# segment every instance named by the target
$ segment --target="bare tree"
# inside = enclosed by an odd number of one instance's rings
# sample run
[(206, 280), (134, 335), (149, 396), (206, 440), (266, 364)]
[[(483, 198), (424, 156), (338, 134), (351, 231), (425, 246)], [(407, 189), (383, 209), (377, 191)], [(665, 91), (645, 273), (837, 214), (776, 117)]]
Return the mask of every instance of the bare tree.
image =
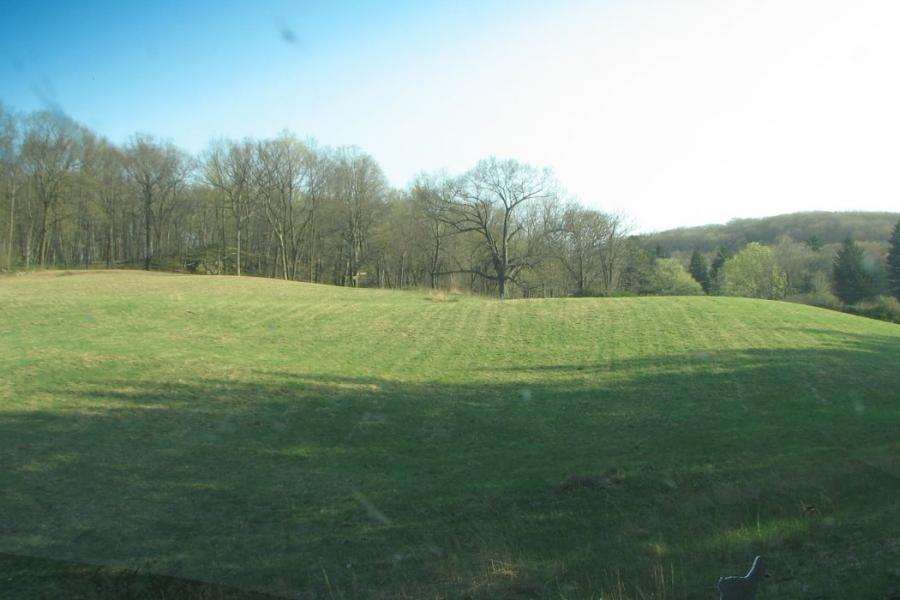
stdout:
[(574, 284), (576, 295), (583, 295), (589, 292), (597, 280), (603, 278), (605, 268), (602, 260), (604, 255), (604, 245), (608, 243), (612, 226), (610, 217), (600, 212), (573, 204), (563, 211), (554, 230), (553, 252)]
[(322, 205), (327, 200), (331, 183), (335, 176), (336, 162), (328, 152), (321, 149), (313, 141), (307, 144), (305, 171), (306, 175), (304, 193), (306, 217), (305, 226), (305, 249), (307, 261), (307, 278), (313, 282), (319, 282), (321, 278), (322, 262), (321, 251), (323, 244), (321, 226)]
[(500, 298), (508, 297), (508, 281), (516, 282), (517, 273), (530, 265), (533, 257), (517, 239), (525, 233), (528, 226), (525, 209), (529, 203), (541, 202), (556, 196), (557, 185), (549, 170), (541, 170), (514, 160), (501, 160), (492, 158), (481, 161), (463, 177), (457, 193), (445, 203), (441, 211), (441, 219), (459, 233), (473, 232), (481, 239), (480, 247), (486, 255), (491, 271), (473, 265), (470, 270), (483, 278), (496, 281)]
[(266, 219), (278, 243), (277, 253), (280, 258), (284, 278), (297, 279), (297, 271), (301, 264), (301, 255), (305, 254), (306, 277), (311, 281), (317, 281), (321, 260), (319, 256), (320, 237), (319, 226), (321, 204), (327, 195), (333, 178), (333, 162), (327, 154), (317, 150), (314, 146), (302, 142), (290, 133), (283, 133), (278, 138), (259, 143), (257, 147), (257, 166), (255, 170), (255, 181), (260, 193)]
[(224, 141), (213, 146), (204, 163), (204, 175), (206, 182), (221, 192), (227, 200), (227, 204), (235, 220), (236, 232), (236, 275), (241, 276), (241, 245), (245, 222), (256, 207), (257, 194), (253, 184), (253, 175), (255, 152), (254, 145), (249, 141), (240, 142)]
[(8, 236), (6, 242), (6, 266), (12, 269), (15, 263), (14, 248), (16, 213), (16, 203), (21, 183), (21, 144), (19, 124), (16, 116), (7, 110), (0, 103), (0, 178), (9, 207)]
[(257, 159), (254, 171), (254, 181), (261, 198), (265, 216), (272, 232), (277, 237), (278, 245), (276, 252), (276, 274), (279, 257), (282, 267), (282, 275), (284, 279), (292, 279), (295, 275), (294, 261), (296, 240), (297, 218), (296, 212), (300, 186), (302, 182), (305, 147), (291, 135), (283, 135), (276, 139), (259, 143), (257, 147)]
[(26, 122), (26, 132), (22, 148), (22, 160), (26, 175), (30, 178), (34, 194), (39, 203), (40, 217), (38, 228), (38, 248), (39, 264), (44, 267), (49, 246), (49, 228), (56, 209), (62, 197), (64, 188), (70, 176), (79, 165), (80, 151), (79, 139), (81, 132), (76, 124), (65, 117), (49, 112), (39, 112), (31, 115)]
[(119, 249), (116, 239), (117, 231), (124, 203), (129, 194), (126, 167), (126, 157), (120, 149), (103, 138), (98, 138), (88, 134), (85, 138), (84, 156), (81, 175), (85, 186), (97, 207), (105, 219), (104, 228), (105, 243), (101, 253), (108, 269), (114, 264), (116, 253)]
[[(181, 157), (176, 149), (169, 144), (163, 144), (148, 136), (134, 136), (126, 148), (127, 159), (126, 168), (131, 180), (136, 184), (142, 201), (144, 230), (144, 269), (150, 270), (154, 253), (154, 247), (152, 233), (155, 228), (159, 233), (162, 224), (156, 221), (166, 214), (165, 205), (168, 196), (173, 196), (177, 191), (179, 179), (185, 175)], [(158, 233), (157, 239), (162, 236)]]
[(412, 197), (420, 213), (428, 225), (431, 241), (429, 249), (429, 275), (431, 288), (437, 288), (437, 279), (442, 271), (442, 255), (445, 249), (445, 241), (448, 234), (448, 212), (452, 203), (459, 193), (460, 180), (442, 172), (432, 175), (420, 175), (412, 185)]
[[(187, 196), (186, 192), (190, 184), (190, 180), (197, 164), (190, 156), (170, 145), (169, 152), (171, 169), (163, 183), (162, 193), (159, 200), (153, 207), (154, 212), (153, 219), (155, 226), (156, 246), (161, 254), (171, 242), (177, 243), (177, 235), (173, 232), (180, 227), (179, 217), (185, 214), (184, 200)], [(162, 240), (166, 241), (165, 247)]]
[(367, 242), (368, 233), (376, 214), (384, 200), (387, 186), (383, 173), (372, 157), (354, 148), (345, 148), (340, 150), (337, 156), (334, 176), (335, 194), (343, 206), (344, 227), (342, 233), (346, 247), (344, 277), (344, 285), (359, 286), (361, 274), (360, 269)]
[(617, 290), (619, 286), (619, 281), (627, 259), (626, 242), (629, 231), (626, 221), (621, 215), (612, 214), (606, 215), (607, 225), (603, 231), (602, 241), (600, 249), (601, 273), (601, 279), (604, 293), (608, 294)]

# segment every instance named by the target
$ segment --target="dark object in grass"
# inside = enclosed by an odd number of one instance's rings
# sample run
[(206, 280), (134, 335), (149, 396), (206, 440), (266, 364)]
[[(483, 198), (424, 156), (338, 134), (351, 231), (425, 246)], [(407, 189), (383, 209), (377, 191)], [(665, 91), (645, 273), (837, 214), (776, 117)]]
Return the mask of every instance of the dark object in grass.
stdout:
[(765, 570), (760, 556), (756, 556), (749, 572), (743, 577), (735, 576), (725, 577), (721, 577), (718, 582), (718, 589), (720, 593), (720, 600), (754, 600), (760, 582), (765, 575)]
[(589, 474), (587, 475), (573, 474), (566, 478), (559, 487), (560, 491), (567, 492), (582, 489), (598, 489), (607, 488), (615, 484), (620, 484), (623, 480), (623, 474), (617, 469), (611, 469), (601, 474)]
[(566, 478), (560, 486), (560, 491), (566, 492), (579, 489), (600, 488), (608, 487), (611, 483), (610, 479), (604, 475), (572, 475)]

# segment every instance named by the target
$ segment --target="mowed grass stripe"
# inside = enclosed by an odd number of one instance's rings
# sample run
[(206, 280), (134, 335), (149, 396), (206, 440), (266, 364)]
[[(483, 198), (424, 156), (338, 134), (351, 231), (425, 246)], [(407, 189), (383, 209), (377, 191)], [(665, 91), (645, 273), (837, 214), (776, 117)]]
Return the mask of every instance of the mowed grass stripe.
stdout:
[(93, 272), (72, 274), (49, 273), (0, 279), (0, 497), (0, 552), (146, 569), (294, 597), (581, 597), (678, 598), (704, 597), (719, 574), (741, 571), (753, 553), (763, 553), (789, 577), (766, 580), (767, 592), (777, 597), (826, 596), (839, 588), (845, 597), (877, 597), (894, 584), (893, 567), (900, 561), (899, 518), (891, 508), (900, 492), (899, 326), (802, 306), (734, 298), (554, 299), (502, 302), (476, 297), (339, 288), (248, 278)]

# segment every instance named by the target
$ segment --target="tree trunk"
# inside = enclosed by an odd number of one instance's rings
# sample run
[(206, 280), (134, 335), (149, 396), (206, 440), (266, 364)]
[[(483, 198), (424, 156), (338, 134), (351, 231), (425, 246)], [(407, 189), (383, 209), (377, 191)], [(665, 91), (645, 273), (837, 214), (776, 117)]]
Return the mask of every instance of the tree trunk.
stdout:
[(49, 207), (46, 201), (43, 205), (41, 223), (41, 227), (39, 231), (39, 263), (42, 268), (45, 266), (46, 253), (49, 243), (47, 238), (49, 213)]
[(309, 282), (318, 283), (319, 277), (318, 268), (317, 245), (318, 230), (317, 223), (317, 201), (314, 196), (310, 200), (311, 205), (307, 233), (308, 237), (307, 250), (307, 277)]
[(282, 252), (278, 246), (276, 246), (276, 255), (273, 264), (272, 278), (278, 278), (278, 273), (279, 263)]
[(114, 222), (111, 218), (110, 221), (108, 231), (107, 245), (106, 252), (106, 264), (107, 268), (111, 268), (112, 264), (113, 249), (114, 229)]
[(31, 223), (31, 219), (29, 219), (29, 224), (27, 230), (25, 244), (25, 254), (26, 270), (30, 269), (31, 265), (32, 250), (33, 236), (33, 224)]
[(502, 254), (499, 265), (497, 266), (498, 286), (498, 290), (500, 299), (506, 299), (507, 295), (507, 285), (506, 287), (509, 260), (508, 262), (508, 251), (506, 237), (506, 225), (504, 225), (504, 238), (502, 246)]
[(145, 205), (145, 254), (144, 267), (148, 272), (151, 268), (152, 250), (151, 225), (151, 220), (152, 216), (151, 211), (151, 205), (152, 199), (150, 193), (146, 192), (144, 201)]
[(11, 269), (13, 268), (13, 251), (14, 245), (13, 241), (14, 235), (15, 211), (16, 195), (16, 189), (15, 184), (10, 184), (10, 215), (9, 232), (7, 254), (7, 267)]
[(437, 287), (437, 275), (440, 252), (440, 237), (437, 237), (431, 259), (430, 281), (432, 290)]
[(237, 217), (236, 222), (236, 268), (237, 276), (241, 276), (241, 242), (242, 232), (241, 219)]

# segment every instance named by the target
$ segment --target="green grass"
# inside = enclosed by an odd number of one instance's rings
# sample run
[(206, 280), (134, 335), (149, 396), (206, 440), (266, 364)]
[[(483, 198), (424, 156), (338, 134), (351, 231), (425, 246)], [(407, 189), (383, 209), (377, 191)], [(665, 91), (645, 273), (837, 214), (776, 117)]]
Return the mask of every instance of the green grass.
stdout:
[(75, 598), (85, 600), (116, 599), (161, 600), (272, 600), (277, 597), (210, 583), (175, 578), (142, 571), (140, 567), (132, 569), (119, 568), (0, 553), (0, 598), (15, 600), (26, 598), (44, 598), (48, 599)]
[[(887, 598), (900, 590), (900, 326), (801, 305), (732, 298), (646, 298), (497, 301), (472, 297), (333, 288), (259, 279), (114, 272), (40, 273), (0, 279), (0, 553), (116, 569), (123, 568), (301, 598), (714, 598), (717, 577), (744, 572), (756, 552), (766, 556), (771, 574), (759, 598)], [(15, 597), (42, 597), (40, 582), (17, 576)]]

